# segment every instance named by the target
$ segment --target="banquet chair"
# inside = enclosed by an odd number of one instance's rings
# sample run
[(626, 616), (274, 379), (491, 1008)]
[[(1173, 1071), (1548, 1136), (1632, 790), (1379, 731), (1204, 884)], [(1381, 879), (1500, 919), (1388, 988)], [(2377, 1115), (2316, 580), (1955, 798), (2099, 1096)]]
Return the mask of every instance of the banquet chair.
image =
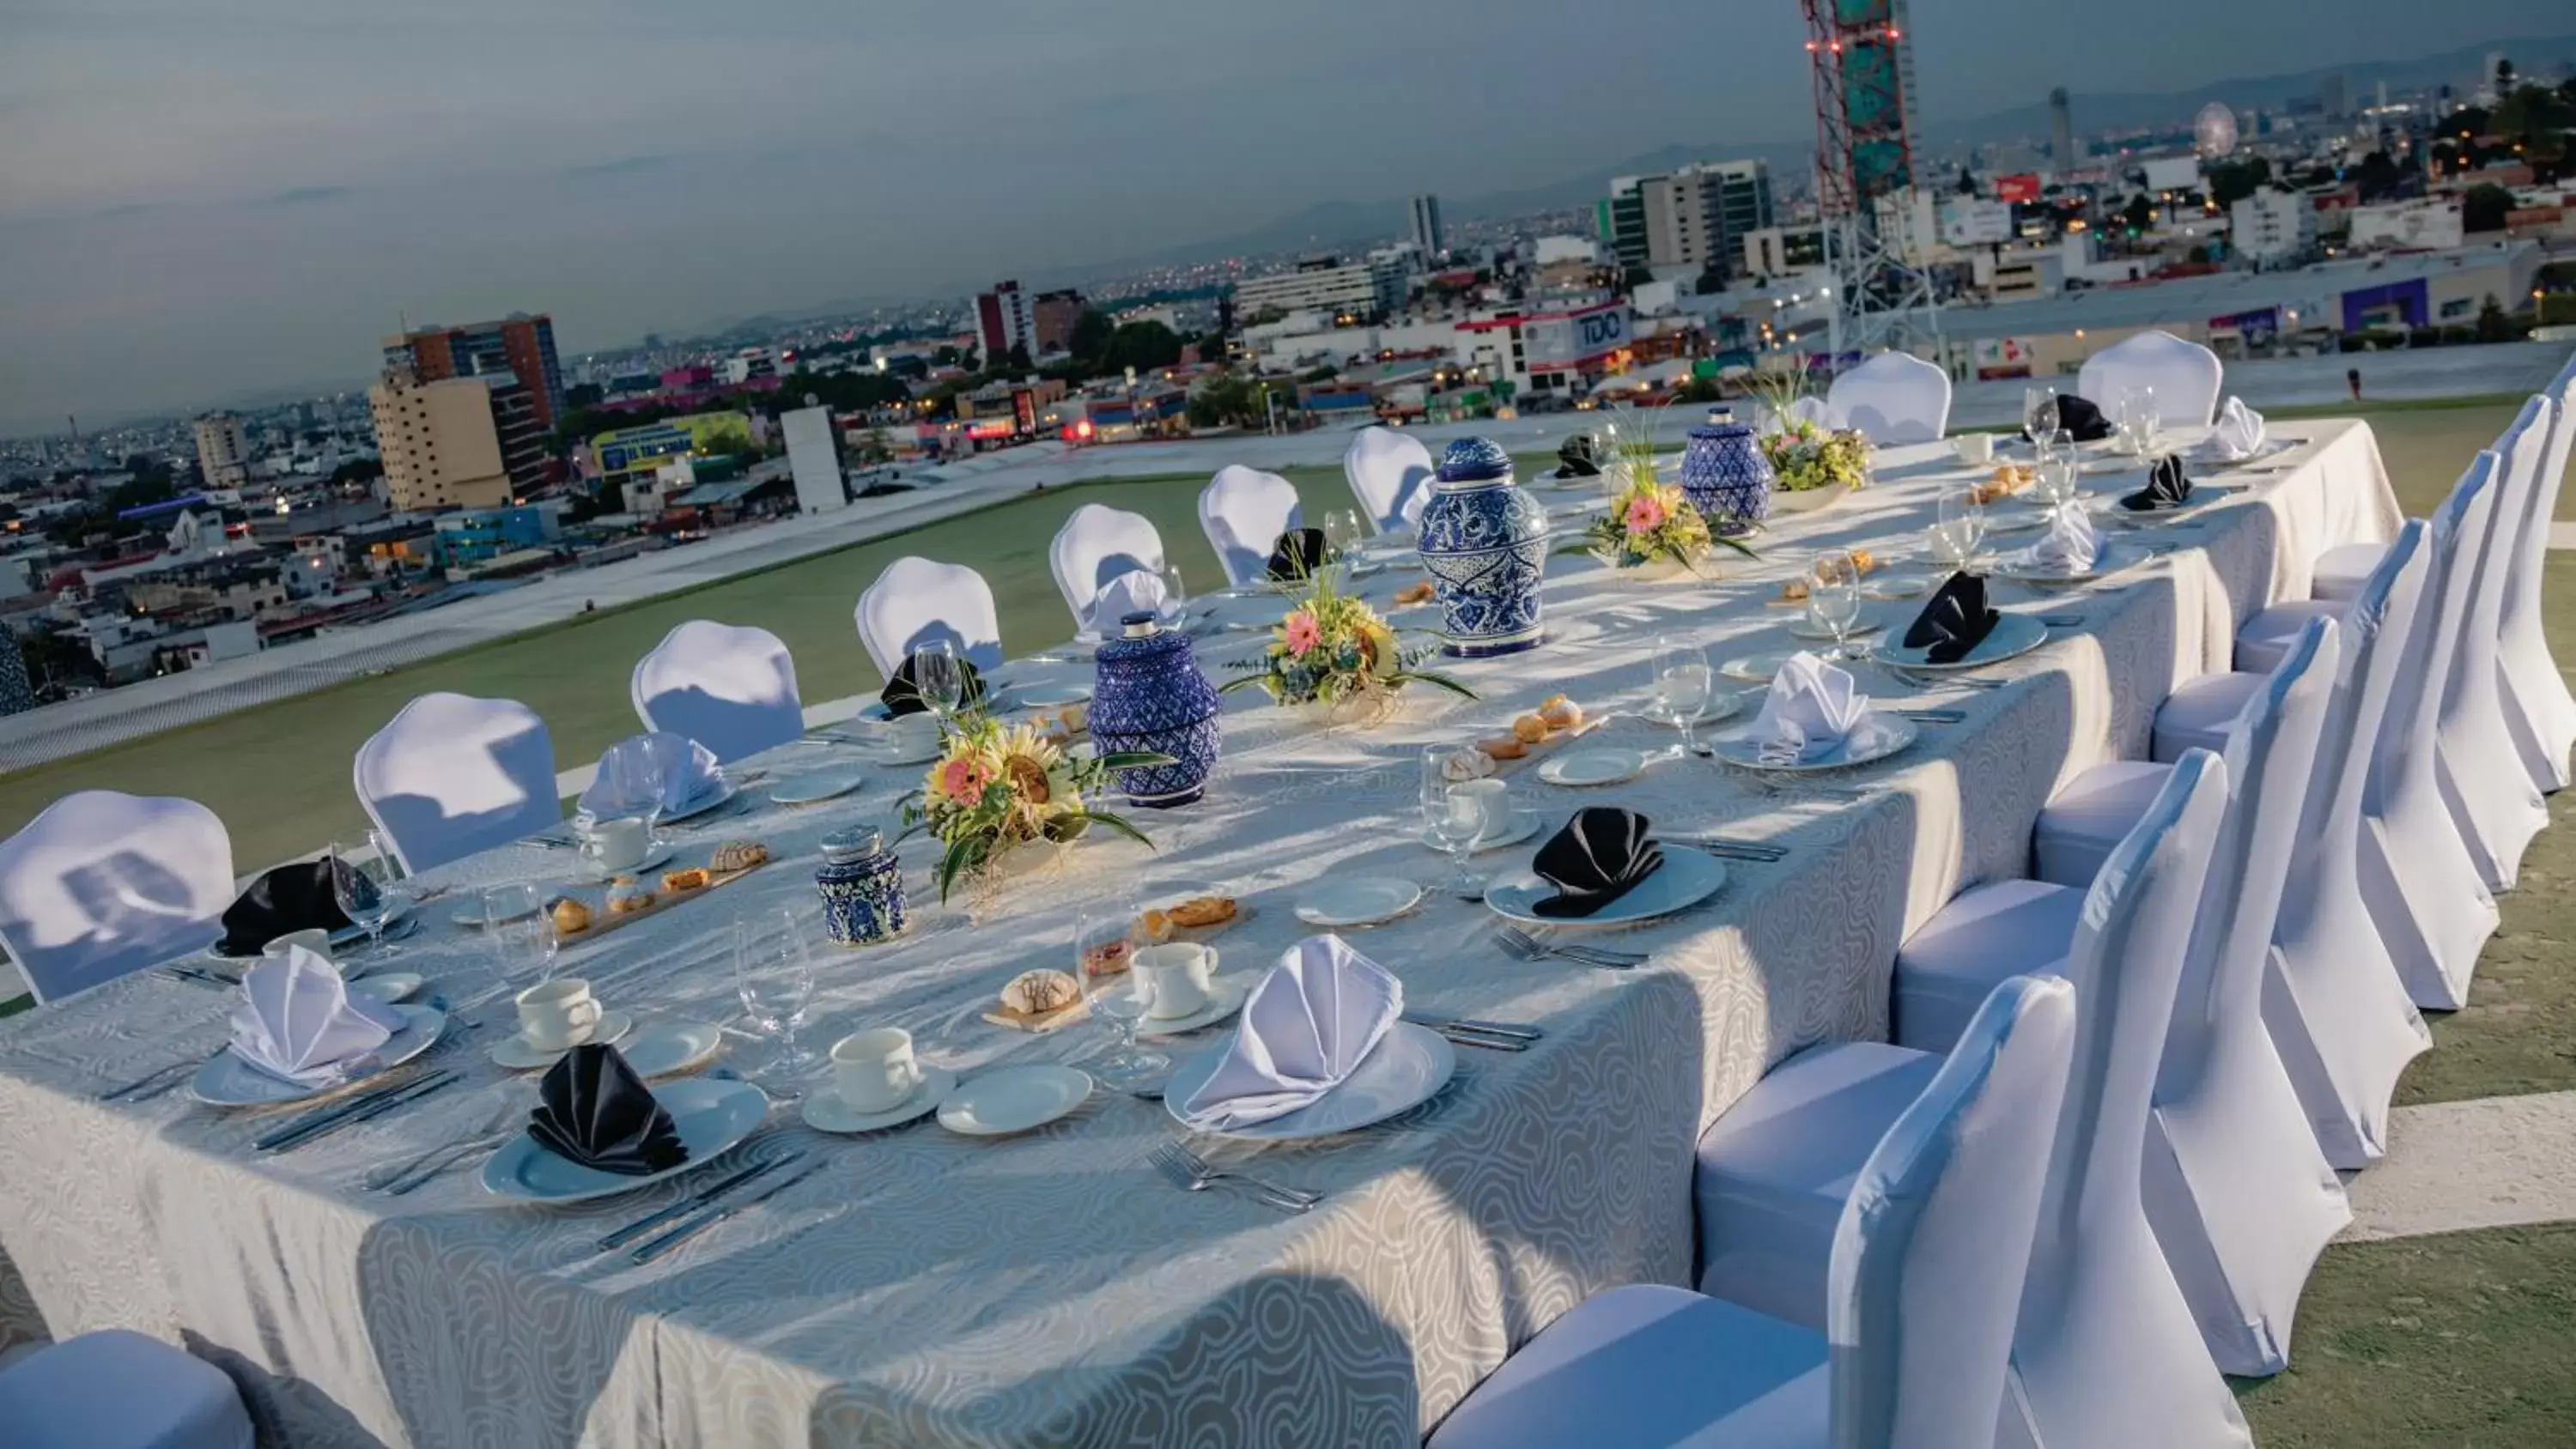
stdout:
[[(2153, 1086), (2171, 1021), (2187, 944), (2226, 804), (2226, 767), (2216, 756), (2197, 751), (2176, 766), (2148, 812), (2077, 901), (2077, 925), (2059, 970), (2075, 989), (2076, 1031), (2066, 1102), (2056, 1122), (2028, 1280), (2020, 1299), (2003, 1442), (2053, 1449), (2155, 1449), (2247, 1443), (2246, 1428), (2146, 1218), (2140, 1178)], [(1703, 1291), (1814, 1328), (1824, 1312), (1829, 1245), (1846, 1187), (1871, 1144), (1938, 1066), (1940, 1057), (1893, 1044), (1846, 1043), (1812, 1047), (1778, 1066), (1703, 1135), (1696, 1157)], [(1996, 951), (2009, 949), (2011, 884), (1973, 889), (1924, 929), (1983, 934)]]
[(2556, 791), (2570, 784), (2569, 751), (2576, 746), (2576, 702), (2556, 664), (2542, 626), (2540, 598), (2552, 522), (2576, 433), (2576, 355), (2571, 358), (2547, 390), (2555, 418), (2507, 565), (2499, 644), (2498, 674), (2517, 748), (2534, 783), (2544, 791)]
[(534, 711), (517, 702), (435, 691), (415, 698), (357, 751), (353, 772), (355, 793), (406, 873), (416, 873), (555, 827), (563, 820), (548, 729)]
[(1219, 469), (1198, 497), (1198, 515), (1205, 535), (1221, 561), (1229, 584), (1237, 585), (1265, 577), (1272, 552), (1282, 534), (1301, 525), (1301, 503), (1294, 485), (1282, 476), (1231, 463)]
[(1349, 486), (1375, 533), (1403, 533), (1414, 528), (1431, 495), (1436, 466), (1428, 447), (1410, 435), (1381, 425), (1361, 429), (1345, 452), (1344, 467)]
[[(2340, 602), (2352, 597), (2375, 565), (2385, 545), (2364, 541), (2340, 545), (2324, 550), (2311, 563), (2309, 592), (2312, 599)], [(2545, 552), (2549, 514), (2529, 515), (2527, 495), (2520, 513), (2513, 505), (2500, 502), (2497, 507), (2507, 515), (2521, 518), (2518, 528), (2537, 528), (2539, 537), (2538, 547)], [(2558, 404), (2550, 394), (2535, 395), (2493, 446), (2501, 458), (2507, 454), (2505, 440), (2524, 427), (2531, 418), (2528, 408), (2535, 402), (2554, 409)], [(2499, 478), (2499, 486), (2506, 492), (2516, 491), (2507, 480)], [(2536, 480), (2544, 491), (2555, 492), (2544, 480)], [(2543, 453), (2556, 444), (2554, 440), (2543, 447)], [(2497, 527), (2504, 527), (2500, 517)]]
[(1593, 1296), (1556, 1321), (1472, 1392), (1431, 1436), (1428, 1449), (1636, 1449), (1677, 1444), (1992, 1445), (2046, 1166), (2050, 1133), (2065, 1096), (2077, 1012), (2073, 989), (2062, 980), (2021, 977), (1999, 984), (1953, 1052), (1870, 1149), (1834, 1222), (1825, 1333), (1662, 1284), (1625, 1286)]
[(0, 1370), (0, 1441), (13, 1449), (253, 1449), (255, 1428), (232, 1380), (219, 1368), (161, 1341), (129, 1330), (111, 1329), (82, 1334), (44, 1347)]
[(2502, 600), (2509, 557), (2517, 544), (2523, 507), (2538, 478), (2553, 408), (2546, 398), (2533, 397), (2497, 446), (2497, 480), (2484, 524), (2471, 523), (2456, 566), (2470, 569), (2451, 668), (2442, 678), (2442, 711), (2438, 729), (2437, 780), (2487, 888), (2496, 892), (2512, 889), (2529, 842), (2548, 824), (2546, 801), (2524, 762), (2506, 717), (2509, 705), (2498, 674)]
[(996, 602), (987, 580), (970, 567), (908, 556), (891, 561), (859, 598), (854, 619), (862, 643), (879, 674), (889, 680), (919, 646), (945, 640), (961, 658), (988, 674), (1003, 663)]
[[(2318, 1254), (2350, 1217), (2344, 1194), (2263, 1015), (2272, 941), (2336, 683), (2339, 645), (2336, 623), (2314, 619), (2229, 732), (2223, 755), (2232, 797), (2195, 924), (2155, 1090), (2144, 1181), (2148, 1214), (2219, 1368), (2234, 1375), (2267, 1376), (2284, 1369), (2299, 1292)], [(2118, 762), (2086, 771), (2042, 811), (2033, 839), (2040, 879), (2079, 891), (2135, 823), (2170, 765)], [(1908, 945), (1898, 965), (1899, 1042), (1937, 1050), (1958, 995), (2020, 968), (2008, 948), (1991, 955)], [(2037, 942), (2033, 954), (2058, 954), (2056, 943)]]
[(1153, 523), (1142, 515), (1092, 503), (1076, 508), (1049, 547), (1053, 575), (1080, 631), (1093, 632), (1095, 605), (1103, 587), (1122, 574), (1139, 571), (1159, 575), (1165, 566), (1164, 546)]
[(2161, 424), (2202, 427), (2213, 421), (2223, 385), (2223, 366), (2212, 349), (2152, 328), (2130, 336), (2088, 358), (2079, 369), (2077, 391), (2113, 417), (2123, 390), (2141, 386), (2152, 387)]
[(0, 845), (0, 942), (42, 1004), (203, 948), (221, 934), (220, 917), (234, 899), (233, 853), (225, 826), (210, 809), (190, 799), (134, 796), (112, 791), (79, 791), (57, 800)]
[(1903, 352), (1888, 350), (1835, 377), (1826, 396), (1828, 426), (1860, 430), (1874, 445), (1883, 446), (1935, 441), (1945, 436), (1952, 395), (1951, 380), (1942, 368)]
[(635, 666), (629, 685), (633, 704), (646, 730), (677, 733), (700, 742), (726, 763), (799, 738), (804, 720), (792, 658), (783, 642), (767, 630), (692, 619), (677, 626)]

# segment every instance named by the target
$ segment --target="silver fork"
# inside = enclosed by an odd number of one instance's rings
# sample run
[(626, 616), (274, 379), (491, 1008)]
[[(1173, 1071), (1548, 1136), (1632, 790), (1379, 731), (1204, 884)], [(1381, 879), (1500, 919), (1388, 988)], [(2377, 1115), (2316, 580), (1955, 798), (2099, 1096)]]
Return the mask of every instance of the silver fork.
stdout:
[(1272, 1187), (1244, 1174), (1210, 1168), (1175, 1142), (1167, 1141), (1150, 1150), (1147, 1159), (1168, 1180), (1185, 1191), (1198, 1192), (1218, 1183), (1239, 1184), (1268, 1205), (1290, 1212), (1307, 1212), (1320, 1201), (1319, 1197)]
[(1507, 952), (1521, 959), (1532, 961), (1553, 957), (1571, 960), (1608, 969), (1632, 969), (1649, 959), (1642, 953), (1615, 952), (1609, 949), (1557, 943), (1543, 942), (1516, 927), (1505, 925), (1497, 928), (1497, 938)]
[(509, 1135), (502, 1130), (517, 1109), (517, 1104), (505, 1097), (483, 1126), (428, 1149), (396, 1165), (369, 1173), (363, 1183), (369, 1189), (401, 1196), (433, 1179), (477, 1146), (495, 1145)]

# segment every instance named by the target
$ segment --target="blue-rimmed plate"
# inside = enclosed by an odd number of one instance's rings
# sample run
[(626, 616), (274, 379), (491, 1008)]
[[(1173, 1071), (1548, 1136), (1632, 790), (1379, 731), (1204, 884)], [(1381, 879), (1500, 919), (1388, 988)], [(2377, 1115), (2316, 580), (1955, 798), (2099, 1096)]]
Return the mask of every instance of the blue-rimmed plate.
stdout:
[(1618, 899), (1589, 917), (1540, 916), (1534, 909), (1536, 902), (1554, 896), (1556, 888), (1527, 869), (1488, 887), (1486, 906), (1507, 920), (1530, 927), (1601, 928), (1638, 924), (1690, 908), (1722, 888), (1727, 878), (1726, 866), (1712, 855), (1684, 846), (1665, 844), (1663, 866)]
[(1974, 669), (2011, 659), (2039, 647), (2048, 640), (2048, 628), (2035, 618), (2024, 614), (2004, 613), (1993, 630), (1961, 659), (1947, 663), (1930, 663), (1927, 648), (1907, 646), (1901, 642), (1907, 630), (1891, 628), (1871, 649), (1871, 657), (1881, 664), (1905, 670), (1933, 672)]
[(574, 1163), (541, 1146), (524, 1131), (501, 1146), (485, 1163), (480, 1179), (485, 1190), (495, 1196), (535, 1203), (569, 1203), (620, 1194), (699, 1168), (739, 1143), (763, 1122), (770, 1102), (757, 1086), (737, 1080), (697, 1077), (664, 1082), (651, 1088), (655, 1099), (669, 1115), (687, 1154), (683, 1163), (659, 1173), (632, 1176), (609, 1173)]

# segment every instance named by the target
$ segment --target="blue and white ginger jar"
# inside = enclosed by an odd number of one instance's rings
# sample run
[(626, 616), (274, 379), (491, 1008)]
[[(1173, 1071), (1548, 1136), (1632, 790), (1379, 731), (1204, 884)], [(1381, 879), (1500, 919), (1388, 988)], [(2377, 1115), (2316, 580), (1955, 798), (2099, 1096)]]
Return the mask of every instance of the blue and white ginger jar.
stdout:
[(1716, 532), (1732, 536), (1744, 533), (1767, 517), (1776, 477), (1750, 426), (1734, 420), (1729, 409), (1712, 410), (1707, 423), (1691, 429), (1681, 465), (1681, 485), (1688, 500)]
[(820, 841), (822, 863), (815, 874), (827, 936), (839, 946), (864, 946), (902, 935), (907, 925), (907, 908), (900, 866), (892, 852), (884, 847), (882, 833), (876, 826), (860, 825), (833, 832)]
[(1117, 771), (1117, 784), (1134, 805), (1161, 809), (1198, 801), (1221, 750), (1221, 705), (1217, 692), (1198, 667), (1188, 635), (1162, 630), (1153, 614), (1141, 611), (1122, 616), (1123, 635), (1104, 642), (1096, 653), (1097, 674), (1088, 727), (1100, 752), (1151, 751), (1174, 757), (1175, 764)]
[(1468, 438), (1452, 442), (1439, 459), (1433, 492), (1419, 517), (1419, 555), (1436, 588), (1444, 614), (1444, 653), (1465, 657), (1503, 655), (1531, 648), (1543, 641), (1541, 588), (1548, 545), (1546, 507), (1515, 484), (1509, 455), (1488, 439)]

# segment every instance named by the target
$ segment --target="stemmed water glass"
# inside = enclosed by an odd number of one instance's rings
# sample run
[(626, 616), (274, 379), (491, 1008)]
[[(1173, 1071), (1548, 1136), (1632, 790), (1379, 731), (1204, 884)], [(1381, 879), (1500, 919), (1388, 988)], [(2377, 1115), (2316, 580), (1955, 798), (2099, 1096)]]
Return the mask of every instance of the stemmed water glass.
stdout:
[(771, 1097), (790, 1101), (802, 1092), (796, 1083), (811, 1071), (816, 1058), (797, 1044), (796, 1034), (807, 1018), (816, 984), (815, 965), (807, 944), (805, 931), (793, 910), (784, 910), (736, 920), (734, 930), (736, 990), (746, 1017), (762, 1035), (776, 1038), (779, 1045), (761, 1073)]
[(962, 700), (964, 679), (952, 641), (939, 638), (917, 646), (910, 656), (915, 691), (923, 703), (942, 716), (953, 715)]
[(2052, 511), (2074, 501), (2077, 495), (2077, 462), (2070, 448), (2055, 449), (2037, 465), (2036, 478), (2038, 489)]
[[(1111, 1052), (1086, 1066), (1103, 1083), (1120, 1090), (1143, 1085), (1168, 1068), (1169, 1058), (1138, 1045), (1135, 1031), (1152, 1003), (1140, 990), (1133, 960), (1132, 930), (1136, 915), (1131, 901), (1114, 894), (1110, 900), (1084, 909), (1077, 915), (1074, 933), (1074, 972), (1090, 1010), (1106, 1024), (1114, 1037)], [(1104, 972), (1094, 969), (1105, 962), (1121, 968)]]
[(1985, 533), (1985, 509), (1973, 484), (1958, 484), (1942, 490), (1936, 505), (1936, 518), (1928, 536), (1931, 555), (1955, 572), (1972, 568)]
[(540, 983), (551, 978), (559, 943), (539, 885), (528, 882), (509, 882), (485, 889), (481, 898), (484, 925), (496, 979), (504, 995), (520, 989), (526, 977)]
[(1357, 513), (1351, 509), (1336, 509), (1325, 513), (1321, 527), (1329, 561), (1347, 562), (1365, 538)]
[(2048, 434), (2055, 432), (2059, 425), (2058, 394), (2054, 388), (2032, 385), (2025, 388), (2023, 415), (2025, 433), (2037, 444)]
[(2153, 388), (2144, 384), (2124, 389), (2118, 402), (2117, 422), (2128, 439), (2132, 452), (2141, 457), (2150, 456), (2160, 429), (2160, 419)]
[(371, 852), (336, 843), (330, 847), (330, 872), (334, 900), (343, 916), (367, 932), (367, 948), (373, 953), (383, 946), (383, 930), (396, 904), (398, 871), (390, 853), (381, 849)]
[(1176, 627), (1186, 622), (1188, 593), (1178, 562), (1168, 562), (1159, 574), (1164, 586), (1166, 615)]
[(1697, 644), (1678, 636), (1657, 636), (1652, 646), (1649, 714), (1658, 720), (1673, 725), (1680, 734), (1679, 751), (1685, 755), (1697, 753), (1692, 726), (1706, 713), (1713, 699), (1714, 679), (1704, 653)]
[(1426, 836), (1451, 856), (1452, 874), (1446, 888), (1450, 894), (1465, 897), (1482, 895), (1482, 886), (1467, 865), (1474, 846), (1483, 833), (1484, 815), (1476, 795), (1449, 777), (1448, 763), (1456, 750), (1448, 747), (1433, 747), (1422, 752), (1420, 801)]
[(1860, 613), (1860, 569), (1849, 550), (1834, 548), (1820, 551), (1810, 563), (1807, 581), (1809, 613), (1819, 625), (1833, 633), (1834, 646), (1824, 657), (1837, 662), (1851, 657), (1847, 638)]

